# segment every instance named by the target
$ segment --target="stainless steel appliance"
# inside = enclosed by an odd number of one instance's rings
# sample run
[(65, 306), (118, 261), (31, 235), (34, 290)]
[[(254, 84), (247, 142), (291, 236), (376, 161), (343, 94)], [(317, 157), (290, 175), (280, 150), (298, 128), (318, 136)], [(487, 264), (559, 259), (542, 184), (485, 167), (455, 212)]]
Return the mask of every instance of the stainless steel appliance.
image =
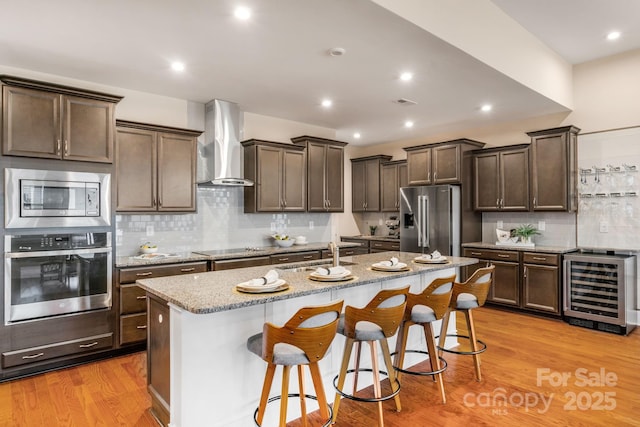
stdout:
[(621, 334), (627, 334), (635, 328), (636, 321), (634, 308), (636, 277), (636, 265), (635, 256), (583, 252), (564, 256), (564, 312), (565, 320), (571, 324)]
[(461, 210), (460, 187), (448, 185), (438, 186), (404, 187), (400, 189), (401, 194), (400, 215), (400, 249), (404, 251), (424, 253), (428, 253), (438, 250), (442, 255), (460, 256)]
[(110, 174), (98, 173), (5, 168), (5, 228), (12, 228), (109, 226), (111, 222), (110, 201)]
[(110, 232), (87, 233), (12, 235), (5, 235), (5, 260), (4, 273), (5, 295), (5, 324), (32, 319), (111, 307), (112, 293), (112, 253)]

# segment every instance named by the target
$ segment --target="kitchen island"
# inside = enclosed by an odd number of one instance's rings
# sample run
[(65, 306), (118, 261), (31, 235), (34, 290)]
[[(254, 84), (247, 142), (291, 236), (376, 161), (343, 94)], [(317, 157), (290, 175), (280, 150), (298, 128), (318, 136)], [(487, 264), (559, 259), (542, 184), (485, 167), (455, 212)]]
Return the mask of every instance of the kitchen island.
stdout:
[[(363, 306), (381, 289), (411, 285), (411, 292), (419, 292), (435, 278), (453, 274), (458, 267), (474, 264), (478, 260), (471, 258), (450, 258), (447, 264), (419, 264), (412, 261), (419, 254), (388, 252), (342, 258), (343, 265), (351, 271), (354, 278), (344, 282), (315, 282), (308, 278), (309, 271), (290, 270), (291, 265), (265, 266), (142, 280), (137, 282), (148, 294), (148, 372), (149, 390), (152, 396), (152, 410), (162, 423), (177, 427), (201, 426), (252, 426), (252, 416), (258, 402), (266, 364), (246, 349), (246, 339), (261, 330), (265, 321), (283, 325), (301, 306), (324, 304), (343, 298), (346, 305)], [(289, 290), (270, 294), (244, 294), (235, 290), (235, 284), (262, 276), (273, 267), (289, 285)], [(329, 400), (333, 394), (332, 380), (339, 368), (344, 340), (338, 336), (320, 366)], [(371, 264), (394, 255), (409, 266), (410, 270), (390, 273), (371, 270)], [(410, 336), (410, 343), (417, 346), (423, 338), (417, 328)], [(277, 409), (273, 408), (265, 420), (265, 425), (270, 425), (270, 415), (277, 416)], [(272, 395), (279, 389), (278, 379), (276, 375)], [(290, 405), (291, 416), (295, 417), (296, 405)], [(292, 383), (292, 394), (297, 391)]]

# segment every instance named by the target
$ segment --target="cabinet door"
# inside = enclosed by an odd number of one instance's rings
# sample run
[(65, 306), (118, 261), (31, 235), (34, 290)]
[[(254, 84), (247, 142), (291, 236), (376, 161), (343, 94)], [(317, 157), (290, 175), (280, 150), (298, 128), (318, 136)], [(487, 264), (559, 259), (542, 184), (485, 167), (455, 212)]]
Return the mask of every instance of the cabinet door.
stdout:
[(474, 169), (475, 173), (474, 188), (474, 209), (480, 211), (497, 211), (500, 204), (499, 179), (499, 153), (494, 153), (474, 155)]
[(491, 302), (518, 307), (520, 304), (519, 279), (519, 264), (515, 263), (496, 261), (492, 262), (495, 266), (493, 289), (491, 296)]
[(369, 160), (365, 162), (365, 210), (368, 212), (380, 211), (380, 164), (379, 160)]
[(47, 158), (61, 158), (61, 96), (55, 93), (7, 86), (3, 86), (3, 155), (9, 155)]
[(196, 139), (192, 137), (162, 133), (158, 133), (158, 211), (177, 211), (184, 212), (196, 210)]
[(344, 148), (340, 146), (327, 145), (326, 152), (326, 192), (325, 196), (328, 203), (328, 211), (333, 212), (344, 212)]
[(283, 170), (282, 181), (283, 193), (282, 202), (283, 210), (288, 211), (306, 211), (306, 160), (305, 151), (297, 150), (283, 150)]
[(116, 211), (156, 211), (156, 167), (157, 163), (156, 156), (156, 133), (151, 131), (125, 128), (117, 129), (116, 155)]
[(311, 212), (323, 212), (327, 210), (328, 179), (327, 172), (328, 152), (326, 144), (320, 144), (308, 143), (307, 148), (307, 210)]
[(461, 182), (460, 163), (460, 146), (456, 144), (457, 145), (433, 147), (433, 184), (453, 184)]
[(410, 185), (427, 185), (432, 183), (431, 174), (431, 160), (432, 148), (425, 148), (419, 150), (407, 151), (408, 183)]
[(115, 105), (109, 102), (69, 96), (63, 96), (63, 158), (70, 160), (110, 163), (113, 161), (114, 131), (115, 127), (114, 110)]
[(151, 406), (150, 410), (164, 425), (168, 425), (170, 418), (170, 350), (170, 311), (167, 303), (151, 296), (148, 300), (148, 326), (149, 332), (147, 346), (147, 378), (148, 390), (151, 397)]
[(257, 211), (262, 212), (266, 212), (281, 211), (282, 201), (281, 189), (282, 177), (282, 149), (269, 146), (257, 146), (257, 186), (256, 190), (257, 196)]
[(365, 212), (366, 194), (366, 161), (360, 161), (358, 162), (352, 162), (352, 212)]
[(546, 266), (530, 264), (523, 264), (523, 307), (555, 314), (560, 314), (559, 289), (559, 268), (552, 266)]
[(568, 210), (568, 195), (567, 140), (567, 135), (563, 134), (549, 135), (533, 138), (531, 143), (532, 157), (531, 183), (532, 187), (532, 206), (534, 211), (561, 211)]
[(507, 151), (500, 153), (500, 188), (501, 198), (500, 209), (514, 211), (529, 211), (529, 149), (524, 149), (515, 151)]
[(388, 212), (396, 212), (399, 210), (398, 199), (398, 190), (399, 186), (398, 179), (398, 165), (394, 164), (389, 165), (382, 165), (380, 168), (381, 194), (381, 211)]

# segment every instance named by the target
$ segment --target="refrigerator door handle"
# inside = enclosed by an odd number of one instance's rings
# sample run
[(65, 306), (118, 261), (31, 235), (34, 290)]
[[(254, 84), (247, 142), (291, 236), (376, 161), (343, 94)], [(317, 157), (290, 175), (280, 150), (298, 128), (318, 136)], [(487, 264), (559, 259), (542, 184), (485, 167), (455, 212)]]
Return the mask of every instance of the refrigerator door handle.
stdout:
[(418, 233), (418, 247), (422, 247), (422, 196), (419, 195), (418, 198), (417, 203), (418, 201), (417, 205), (418, 213), (417, 211)]
[(429, 200), (428, 196), (423, 196), (423, 233), (424, 233), (423, 237), (424, 247), (429, 247), (430, 242), (429, 241)]

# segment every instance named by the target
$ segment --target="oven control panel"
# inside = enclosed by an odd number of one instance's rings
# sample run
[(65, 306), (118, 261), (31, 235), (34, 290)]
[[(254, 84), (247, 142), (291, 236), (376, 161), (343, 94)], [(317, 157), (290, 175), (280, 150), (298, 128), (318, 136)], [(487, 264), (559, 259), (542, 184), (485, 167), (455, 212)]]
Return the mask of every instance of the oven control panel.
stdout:
[(85, 248), (99, 248), (110, 247), (111, 243), (107, 232), (102, 232), (98, 233), (83, 233), (61, 234), (7, 235), (7, 242), (5, 246), (5, 251), (10, 252), (31, 252), (42, 251), (67, 250)]

